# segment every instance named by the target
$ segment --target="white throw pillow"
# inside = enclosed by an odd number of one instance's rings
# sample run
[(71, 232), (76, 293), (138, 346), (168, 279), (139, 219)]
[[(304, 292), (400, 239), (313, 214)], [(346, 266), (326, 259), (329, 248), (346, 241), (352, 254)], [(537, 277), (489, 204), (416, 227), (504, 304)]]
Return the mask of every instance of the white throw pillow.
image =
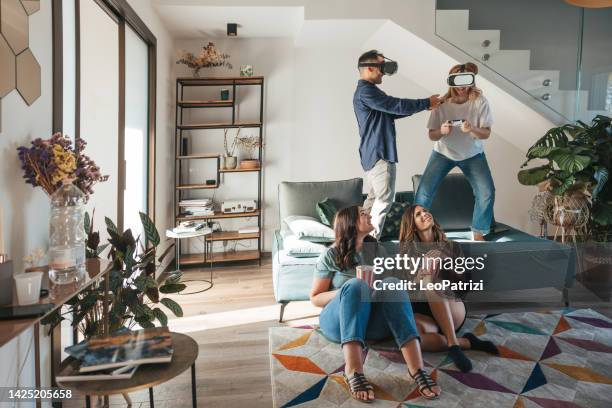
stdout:
[(330, 242), (334, 240), (334, 234), (332, 228), (329, 227), (323, 224), (313, 217), (305, 216), (289, 216), (284, 219), (284, 221), (292, 232), (298, 239), (313, 242)]
[(287, 255), (298, 258), (317, 257), (326, 249), (326, 246), (322, 244), (298, 239), (296, 235), (290, 234), (283, 239), (283, 248), (287, 251)]

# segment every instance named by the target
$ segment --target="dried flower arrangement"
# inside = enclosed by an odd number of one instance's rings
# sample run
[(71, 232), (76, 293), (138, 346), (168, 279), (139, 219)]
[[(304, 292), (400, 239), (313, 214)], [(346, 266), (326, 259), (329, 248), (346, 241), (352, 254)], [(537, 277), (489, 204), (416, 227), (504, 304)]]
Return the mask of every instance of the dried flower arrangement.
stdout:
[(40, 267), (41, 262), (45, 255), (45, 252), (40, 248), (35, 248), (32, 253), (24, 257), (23, 259), (26, 270), (30, 269), (34, 269)]
[(205, 46), (203, 47), (201, 52), (197, 57), (192, 53), (182, 50), (179, 53), (179, 60), (176, 61), (177, 64), (183, 64), (192, 69), (193, 69), (194, 76), (199, 76), (199, 71), (203, 68), (224, 66), (229, 69), (232, 69), (232, 65), (229, 62), (230, 55), (224, 53), (220, 53), (212, 42), (210, 42)]
[(237, 134), (237, 144), (240, 149), (244, 151), (247, 155), (249, 160), (254, 160), (253, 156), (255, 152), (260, 145), (259, 137), (252, 135), (240, 137), (239, 138)]
[(82, 152), (86, 146), (86, 141), (78, 137), (73, 148), (71, 139), (56, 132), (50, 139), (37, 138), (31, 142), (31, 147), (23, 146), (18, 147), (18, 156), (21, 162), (24, 173), (23, 177), (27, 183), (35, 187), (41, 187), (50, 196), (62, 185), (62, 181), (69, 178), (75, 178), (74, 183), (88, 198), (93, 192), (93, 184), (108, 180), (109, 175), (102, 175), (100, 169), (93, 160)]
[(238, 141), (239, 136), (241, 129), (242, 128), (238, 127), (238, 130), (231, 143), (232, 144), (228, 143), (228, 133), (229, 129), (228, 128), (224, 129), (224, 145), (225, 155), (226, 157), (230, 157), (234, 156), (234, 154)]

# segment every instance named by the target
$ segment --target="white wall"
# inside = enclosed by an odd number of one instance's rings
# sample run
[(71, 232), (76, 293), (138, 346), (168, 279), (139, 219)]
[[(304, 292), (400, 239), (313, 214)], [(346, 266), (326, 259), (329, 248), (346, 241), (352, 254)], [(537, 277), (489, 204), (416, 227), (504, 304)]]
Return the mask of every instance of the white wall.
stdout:
[(155, 212), (155, 222), (164, 243), (165, 230), (172, 227), (174, 223), (173, 197), (174, 187), (174, 110), (175, 86), (174, 67), (175, 45), (167, 30), (162, 23), (157, 13), (152, 6), (152, 2), (148, 0), (128, 0), (128, 2), (156, 37), (157, 41), (157, 76), (156, 111), (156, 176), (155, 191), (156, 195)]
[[(52, 54), (51, 31), (51, 0), (42, 0), (40, 11), (29, 17), (30, 47), (41, 66), (42, 82), (42, 95), (30, 108), (26, 105), (15, 90), (2, 100), (2, 131), (0, 135), (0, 202), (4, 215), (3, 230), (8, 254), (15, 261), (15, 271), (21, 271), (23, 267), (22, 257), (37, 247), (48, 248), (48, 234), (49, 200), (41, 189), (35, 189), (23, 182), (16, 148), (38, 137), (47, 138), (52, 134)], [(172, 137), (174, 120), (173, 109), (174, 90), (173, 67), (173, 48), (172, 40), (152, 9), (149, 1), (134, 0), (129, 2), (157, 38), (158, 71), (157, 108), (157, 194), (156, 221), (159, 231), (164, 231), (172, 221), (173, 149)], [(0, 387), (34, 386), (34, 353), (33, 346), (28, 350), (33, 338), (33, 330), (29, 330), (0, 348), (0, 359), (2, 366), (0, 373)], [(49, 380), (44, 375), (49, 369), (48, 341), (44, 336), (44, 328), (41, 332), (41, 363), (44, 383)], [(25, 403), (18, 406), (34, 407), (34, 403)], [(73, 116), (65, 115), (66, 120), (73, 121)], [(22, 368), (21, 375), (17, 379), (17, 372)]]
[[(2, 129), (0, 133), (0, 205), (3, 209), (3, 231), (7, 251), (10, 258), (14, 260), (14, 273), (23, 272), (22, 257), (38, 246), (46, 250), (48, 237), (49, 200), (41, 189), (25, 184), (16, 151), (17, 146), (26, 145), (36, 137), (47, 138), (51, 136), (52, 126), (52, 67), (51, 22), (51, 1), (41, 1), (41, 10), (29, 17), (29, 45), (41, 68), (41, 95), (29, 108), (15, 89), (2, 100)], [(30, 386), (34, 384), (34, 347), (29, 348), (33, 338), (33, 330), (30, 329), (0, 349), (0, 361), (2, 365), (0, 372), (0, 387)], [(48, 358), (48, 345), (45, 338), (41, 345), (42, 359)], [(22, 366), (23, 370), (18, 378), (17, 373)], [(33, 404), (22, 404), (22, 406), (33, 406)]]
[[(367, 40), (356, 34), (353, 41), (342, 33), (332, 31), (336, 21), (306, 20), (301, 33), (311, 33), (294, 39), (213, 39), (218, 49), (231, 55), (232, 70), (217, 68), (201, 71), (200, 76), (237, 75), (240, 64), (254, 65), (255, 75), (264, 75), (266, 83), (265, 105), (264, 214), (264, 250), (271, 250), (272, 231), (278, 227), (277, 184), (283, 180), (298, 181), (335, 180), (363, 176), (358, 153), (359, 137), (352, 105), (352, 97), (358, 78), (356, 59), (365, 49), (378, 48), (400, 61), (400, 75), (385, 78), (381, 89), (394, 96), (410, 98), (421, 98), (446, 91), (444, 83), (448, 69), (456, 63), (454, 59), (392, 22), (378, 22), (375, 30), (358, 21), (359, 33), (369, 32)], [(495, 121), (492, 137), (484, 144), (497, 188), (496, 219), (528, 231), (536, 232), (536, 226), (530, 224), (527, 211), (535, 191), (520, 185), (515, 178), (528, 144), (550, 126), (549, 122), (482, 77), (479, 82), (491, 104)], [(412, 190), (411, 175), (423, 172), (432, 147), (426, 133), (427, 111), (396, 122), (399, 156), (397, 191)], [(225, 176), (226, 183), (213, 194), (216, 201), (234, 198), (254, 198), (256, 193), (254, 176), (231, 174)], [(192, 152), (223, 152), (223, 132), (219, 131), (194, 131)], [(188, 170), (193, 183), (214, 174), (214, 164), (191, 163)], [(224, 118), (220, 110), (203, 112), (186, 112), (184, 122), (212, 121)], [(177, 40), (177, 48), (197, 53), (207, 38), (201, 41)], [(241, 108), (241, 119), (250, 119), (254, 113), (253, 106)], [(329, 37), (328, 41), (310, 41), (313, 24), (321, 37)], [(176, 71), (179, 76), (190, 76), (192, 70), (177, 64)], [(212, 197), (213, 191), (204, 191), (200, 196)], [(185, 99), (197, 97), (192, 93), (186, 93)], [(204, 94), (206, 99), (217, 95)], [(250, 106), (251, 98), (244, 104)]]

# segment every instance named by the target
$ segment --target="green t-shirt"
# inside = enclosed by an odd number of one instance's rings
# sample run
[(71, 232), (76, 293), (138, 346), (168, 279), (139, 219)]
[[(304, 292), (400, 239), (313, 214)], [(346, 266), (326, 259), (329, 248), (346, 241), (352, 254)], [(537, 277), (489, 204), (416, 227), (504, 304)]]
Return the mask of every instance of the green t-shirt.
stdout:
[[(337, 250), (333, 246), (326, 249), (319, 257), (315, 266), (315, 270), (314, 277), (322, 279), (331, 279), (331, 285), (330, 290), (338, 289), (348, 280), (356, 277), (356, 267), (342, 270), (337, 266), (336, 262)], [(387, 254), (383, 246), (376, 243), (367, 242), (361, 252), (355, 254), (355, 259), (356, 265), (374, 265), (374, 257), (386, 257)]]

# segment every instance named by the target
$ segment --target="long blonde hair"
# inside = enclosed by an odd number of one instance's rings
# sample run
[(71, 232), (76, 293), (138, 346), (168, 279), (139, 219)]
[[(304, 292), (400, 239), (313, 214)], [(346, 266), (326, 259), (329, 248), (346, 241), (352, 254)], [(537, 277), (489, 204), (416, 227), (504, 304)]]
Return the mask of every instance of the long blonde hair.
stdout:
[[(462, 68), (464, 69), (464, 72), (470, 72), (478, 75), (478, 67), (475, 63), (468, 62), (464, 64), (458, 64), (452, 67), (449, 72), (449, 75), (455, 73), (461, 72)], [(468, 94), (468, 100), (473, 101), (482, 95), (482, 91), (476, 87), (475, 83), (469, 87)], [(452, 98), (457, 96), (456, 89), (449, 87), (447, 93), (441, 98), (445, 101), (453, 99)]]

